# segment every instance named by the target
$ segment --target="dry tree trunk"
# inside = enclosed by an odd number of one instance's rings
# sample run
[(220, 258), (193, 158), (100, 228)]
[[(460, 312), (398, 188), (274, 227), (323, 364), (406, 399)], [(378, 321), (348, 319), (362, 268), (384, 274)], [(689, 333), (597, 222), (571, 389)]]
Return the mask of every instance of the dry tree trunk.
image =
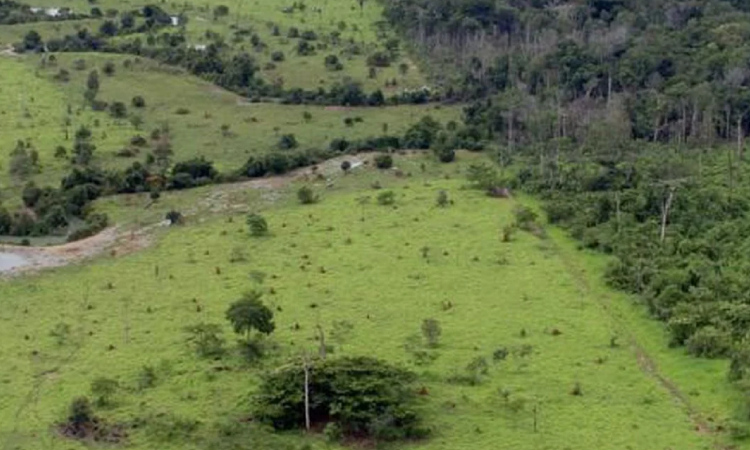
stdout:
[(667, 222), (673, 199), (676, 187), (672, 186), (669, 191), (669, 193), (664, 205), (662, 213), (661, 225), (660, 238), (660, 242), (663, 243), (665, 239)]
[(310, 412), (309, 389), (309, 359), (306, 353), (303, 358), (304, 358), (303, 363), (305, 380), (304, 381), (304, 396), (305, 418), (305, 422), (306, 430), (309, 431), (310, 429)]

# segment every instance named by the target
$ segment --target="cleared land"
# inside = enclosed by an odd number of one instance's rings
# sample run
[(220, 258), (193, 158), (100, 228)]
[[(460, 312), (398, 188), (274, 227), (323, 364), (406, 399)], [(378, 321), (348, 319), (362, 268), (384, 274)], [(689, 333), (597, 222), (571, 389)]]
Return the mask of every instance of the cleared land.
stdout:
[[(141, 417), (148, 423), (130, 434), (131, 448), (228, 448), (249, 443), (262, 448), (295, 448), (308, 441), (316, 448), (328, 448), (321, 438), (271, 434), (252, 424), (237, 425), (249, 414), (249, 397), (262, 370), (281, 364), (304, 348), (315, 349), (314, 328), (319, 324), (329, 331), (342, 320), (354, 327), (347, 338), (333, 343), (336, 355), (370, 354), (414, 367), (426, 389), (422, 407), (436, 435), (414, 448), (441, 449), (471, 448), (552, 449), (574, 441), (576, 449), (709, 448), (723, 436), (695, 430), (709, 416), (720, 425), (729, 415), (730, 393), (716, 390), (721, 381), (718, 363), (694, 360), (679, 353), (661, 350), (649, 360), (650, 349), (664, 349), (663, 338), (653, 324), (626, 305), (628, 299), (603, 289), (596, 280), (603, 260), (579, 253), (555, 230), (544, 240), (521, 232), (509, 243), (500, 242), (501, 226), (512, 222), (513, 201), (492, 199), (464, 188), (459, 166), (435, 166), (428, 160), (399, 160), (396, 165), (414, 176), (405, 179), (370, 168), (340, 179), (332, 190), (316, 185), (323, 201), (312, 206), (297, 205), (292, 188), (270, 197), (254, 190), (233, 192), (231, 199), (267, 216), (273, 235), (258, 239), (249, 237), (242, 216), (220, 216), (163, 232), (151, 249), (122, 257), (108, 257), (84, 266), (70, 267), (0, 284), (0, 296), (3, 300), (0, 356), (7, 368), (0, 381), (2, 436), (11, 447), (32, 448), (61, 444), (49, 431), (72, 397), (88, 393), (90, 381), (97, 376), (112, 377), (121, 383), (113, 407), (99, 411), (107, 420), (128, 422)], [(183, 326), (200, 322), (222, 323), (231, 346), (231, 332), (222, 315), (230, 302), (248, 289), (259, 288), (277, 311), (276, 351), (260, 365), (247, 366), (235, 355), (220, 361), (197, 360), (186, 344)], [(439, 320), (444, 331), (433, 363), (418, 366), (405, 347), (426, 317)], [(449, 381), (477, 357), (485, 358), (490, 368), (477, 387)], [(380, 192), (366, 188), (375, 181), (396, 192), (396, 206), (380, 206), (373, 200)], [(144, 366), (154, 367), (158, 380), (153, 388), (137, 388)], [(71, 326), (69, 338), (60, 345), (49, 333), (59, 322)], [(454, 203), (445, 209), (435, 206), (437, 191), (446, 190)], [(673, 379), (678, 392), (690, 392), (688, 405), (658, 379)], [(511, 352), (505, 360), (493, 360), (493, 353), (503, 347)], [(695, 403), (700, 417), (691, 418), (686, 409)], [(236, 254), (246, 255), (246, 262), (228, 262)], [(199, 423), (191, 432), (176, 424)], [(582, 396), (570, 395), (579, 382)], [(363, 195), (374, 201), (363, 205)], [(690, 365), (690, 378), (682, 371)]]

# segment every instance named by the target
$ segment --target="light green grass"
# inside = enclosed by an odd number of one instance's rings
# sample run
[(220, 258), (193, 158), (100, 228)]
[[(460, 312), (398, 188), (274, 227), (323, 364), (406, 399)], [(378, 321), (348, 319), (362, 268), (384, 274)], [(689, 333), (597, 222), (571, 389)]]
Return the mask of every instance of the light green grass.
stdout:
[[(341, 179), (331, 191), (315, 185), (323, 200), (313, 206), (300, 206), (293, 199), (293, 188), (274, 203), (255, 192), (244, 194), (249, 207), (264, 212), (273, 235), (258, 240), (248, 236), (241, 216), (212, 218), (165, 231), (151, 248), (132, 255), (101, 260), (0, 284), (0, 357), (6, 369), (0, 377), (0, 437), (24, 449), (36, 449), (51, 445), (78, 448), (51, 436), (49, 426), (61, 417), (70, 398), (87, 393), (90, 380), (104, 375), (118, 379), (122, 385), (115, 408), (99, 411), (111, 422), (164, 413), (200, 420), (204, 424), (187, 440), (156, 441), (147, 430), (132, 431), (129, 449), (161, 449), (211, 448), (200, 439), (215, 435), (215, 422), (235, 422), (249, 414), (248, 396), (256, 385), (261, 367), (244, 367), (233, 357), (222, 363), (197, 360), (185, 345), (181, 327), (202, 321), (225, 324), (223, 312), (246, 289), (259, 288), (266, 292), (265, 300), (277, 308), (275, 341), (280, 347), (262, 367), (273, 367), (304, 348), (314, 348), (314, 326), (319, 323), (328, 331), (334, 321), (345, 320), (355, 325), (352, 335), (333, 355), (372, 355), (412, 366), (403, 345), (425, 318), (438, 318), (444, 330), (435, 363), (413, 367), (430, 394), (423, 398), (426, 421), (436, 429), (433, 438), (421, 443), (397, 447), (432, 450), (479, 449), (711, 449), (711, 436), (696, 433), (685, 411), (652, 376), (642, 371), (628, 345), (610, 349), (610, 338), (626, 327), (638, 337), (645, 336), (647, 349), (665, 345), (650, 320), (630, 312), (615, 320), (602, 306), (600, 295), (612, 296), (611, 302), (630, 301), (597, 285), (600, 260), (588, 255), (580, 261), (593, 288), (581, 289), (579, 270), (568, 262), (576, 250), (556, 231), (546, 241), (521, 232), (512, 243), (500, 243), (500, 228), (512, 221), (513, 201), (492, 199), (462, 188), (458, 165), (419, 168), (420, 160), (396, 162), (414, 177), (401, 179), (371, 169)], [(673, 351), (657, 354), (664, 375), (696, 387), (714, 407), (727, 389), (709, 392), (723, 380), (708, 365)], [(481, 385), (473, 387), (451, 384), (446, 379), (478, 355), (490, 360), (490, 373)], [(300, 445), (305, 439), (295, 434), (272, 438), (253, 424), (246, 424), (242, 442), (252, 448), (286, 448), (285, 444)], [(375, 197), (378, 191), (362, 189), (376, 179), (397, 193), (396, 208), (370, 204), (362, 208), (356, 200), (364, 195)], [(534, 348), (532, 356), (492, 363), (492, 351), (503, 346), (513, 350), (526, 343)], [(141, 392), (134, 389), (137, 373), (143, 365), (157, 366), (158, 386)], [(58, 321), (72, 325), (75, 344), (58, 347), (48, 333)], [(525, 406), (517, 414), (507, 410), (498, 391), (508, 389), (512, 398), (526, 398)], [(436, 194), (444, 188), (455, 203), (444, 210), (435, 206)], [(227, 261), (234, 247), (246, 251), (249, 262), (232, 264)], [(268, 275), (261, 286), (251, 280), (252, 270)], [(538, 407), (538, 433), (532, 432), (533, 406)], [(582, 385), (582, 397), (569, 395), (576, 381)], [(320, 438), (310, 438), (314, 448), (327, 448)], [(214, 372), (217, 365), (228, 365), (232, 371)], [(440, 302), (452, 302), (453, 308), (444, 312)], [(431, 248), (426, 261), (420, 253), (424, 246)], [(681, 372), (691, 365), (692, 381)], [(312, 263), (302, 271), (307, 255)]]

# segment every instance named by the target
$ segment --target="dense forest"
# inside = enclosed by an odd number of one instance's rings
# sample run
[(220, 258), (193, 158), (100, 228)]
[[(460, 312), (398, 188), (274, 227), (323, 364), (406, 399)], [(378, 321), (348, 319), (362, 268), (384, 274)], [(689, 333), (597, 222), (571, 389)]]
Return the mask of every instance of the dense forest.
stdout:
[(690, 1), (592, 0), (507, 0), (384, 0), (387, 18), (403, 32), (429, 63), (443, 65), (456, 60), (455, 71), (439, 71), (451, 75), (442, 81), (451, 98), (476, 99), (500, 93), (495, 102), (506, 112), (491, 119), (496, 129), (513, 136), (508, 139), (524, 142), (563, 136), (584, 140), (591, 128), (603, 124), (608, 128), (608, 134), (664, 142), (712, 144), (718, 139), (731, 139), (745, 134), (750, 126), (750, 98), (746, 89), (750, 75), (747, 64), (750, 3), (741, 1), (703, 0)]
[(607, 0), (567, 1), (529, 0), (384, 0), (386, 16), (424, 57), (426, 64), (449, 69), (437, 80), (450, 98), (468, 100), (462, 133), (471, 135), (495, 151), (500, 166), (515, 168), (498, 181), (541, 195), (551, 222), (566, 226), (585, 248), (597, 249), (615, 256), (606, 278), (614, 286), (639, 295), (654, 317), (666, 322), (674, 343), (701, 357), (731, 356), (730, 379), (744, 380), (750, 367), (750, 305), (747, 250), (750, 240), (747, 224), (750, 208), (744, 140), (750, 128), (749, 2), (714, 0), (675, 1)]

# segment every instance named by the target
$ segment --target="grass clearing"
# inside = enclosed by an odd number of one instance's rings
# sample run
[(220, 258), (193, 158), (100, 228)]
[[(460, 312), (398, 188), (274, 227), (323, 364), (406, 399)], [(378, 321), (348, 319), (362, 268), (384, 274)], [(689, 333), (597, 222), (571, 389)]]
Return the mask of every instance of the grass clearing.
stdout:
[[(114, 407), (99, 412), (110, 421), (128, 421), (136, 417), (153, 418), (153, 424), (131, 432), (130, 449), (210, 448), (221, 428), (248, 416), (248, 399), (262, 369), (273, 367), (304, 348), (315, 349), (314, 330), (318, 323), (329, 333), (335, 322), (346, 321), (353, 326), (350, 336), (336, 346), (335, 355), (372, 355), (413, 367), (426, 389), (423, 405), (428, 423), (435, 427), (435, 436), (413, 448), (444, 450), (460, 448), (555, 449), (574, 441), (577, 449), (675, 448), (712, 449), (712, 435), (696, 433), (686, 412), (656, 380), (639, 368), (634, 353), (625, 342), (613, 349), (609, 340), (625, 325), (648, 347), (664, 348), (650, 321), (623, 308), (619, 322), (603, 309), (600, 295), (612, 295), (612, 303), (628, 300), (589, 280), (593, 289), (580, 289), (580, 272), (569, 264), (574, 246), (556, 231), (546, 241), (521, 232), (509, 243), (500, 242), (501, 227), (511, 222), (514, 202), (489, 198), (476, 191), (464, 190), (458, 165), (438, 166), (420, 159), (397, 159), (398, 166), (415, 176), (403, 179), (371, 168), (342, 178), (332, 190), (314, 185), (323, 201), (306, 207), (296, 203), (293, 186), (273, 203), (254, 192), (236, 194), (268, 219), (272, 236), (255, 240), (248, 235), (243, 216), (217, 216), (165, 231), (152, 248), (124, 257), (107, 257), (82, 266), (70, 267), (0, 284), (4, 307), (0, 312), (0, 356), (8, 369), (0, 380), (0, 436), (24, 448), (38, 448), (58, 439), (49, 435), (49, 425), (60, 419), (71, 397), (88, 393), (90, 381), (100, 375), (120, 381)], [(221, 324), (230, 343), (234, 341), (223, 315), (229, 303), (252, 287), (264, 290), (264, 300), (276, 309), (277, 332), (272, 337), (279, 347), (262, 365), (247, 367), (234, 356), (220, 362), (198, 360), (186, 346), (182, 326), (204, 321)], [(710, 364), (702, 364), (676, 352), (661, 351), (657, 356), (665, 375), (696, 387), (708, 405), (725, 393), (711, 390), (719, 381)], [(426, 318), (438, 319), (443, 331), (434, 362), (418, 366), (404, 346)], [(306, 440), (297, 434), (272, 435), (249, 424), (221, 442), (230, 449), (234, 438), (265, 448), (296, 448)], [(466, 386), (448, 381), (478, 356), (486, 359), (490, 368), (478, 386)], [(200, 423), (195, 431), (163, 441), (158, 428), (171, 416)], [(381, 206), (374, 200), (379, 192), (366, 189), (375, 180), (395, 193), (395, 206)], [(582, 261), (585, 279), (596, 280), (602, 260), (587, 254)], [(143, 366), (153, 366), (158, 378), (154, 388), (136, 388)], [(71, 326), (69, 341), (59, 346), (48, 333), (61, 321)], [(453, 204), (439, 209), (434, 203), (439, 190), (446, 190)], [(501, 347), (511, 352), (504, 361), (493, 361), (493, 353)], [(336, 448), (315, 437), (308, 439), (313, 448)], [(238, 250), (246, 255), (246, 262), (229, 263), (230, 256)], [(679, 371), (690, 363), (694, 378), (688, 381)], [(570, 395), (579, 382), (582, 396)], [(537, 433), (533, 431), (536, 407)]]

